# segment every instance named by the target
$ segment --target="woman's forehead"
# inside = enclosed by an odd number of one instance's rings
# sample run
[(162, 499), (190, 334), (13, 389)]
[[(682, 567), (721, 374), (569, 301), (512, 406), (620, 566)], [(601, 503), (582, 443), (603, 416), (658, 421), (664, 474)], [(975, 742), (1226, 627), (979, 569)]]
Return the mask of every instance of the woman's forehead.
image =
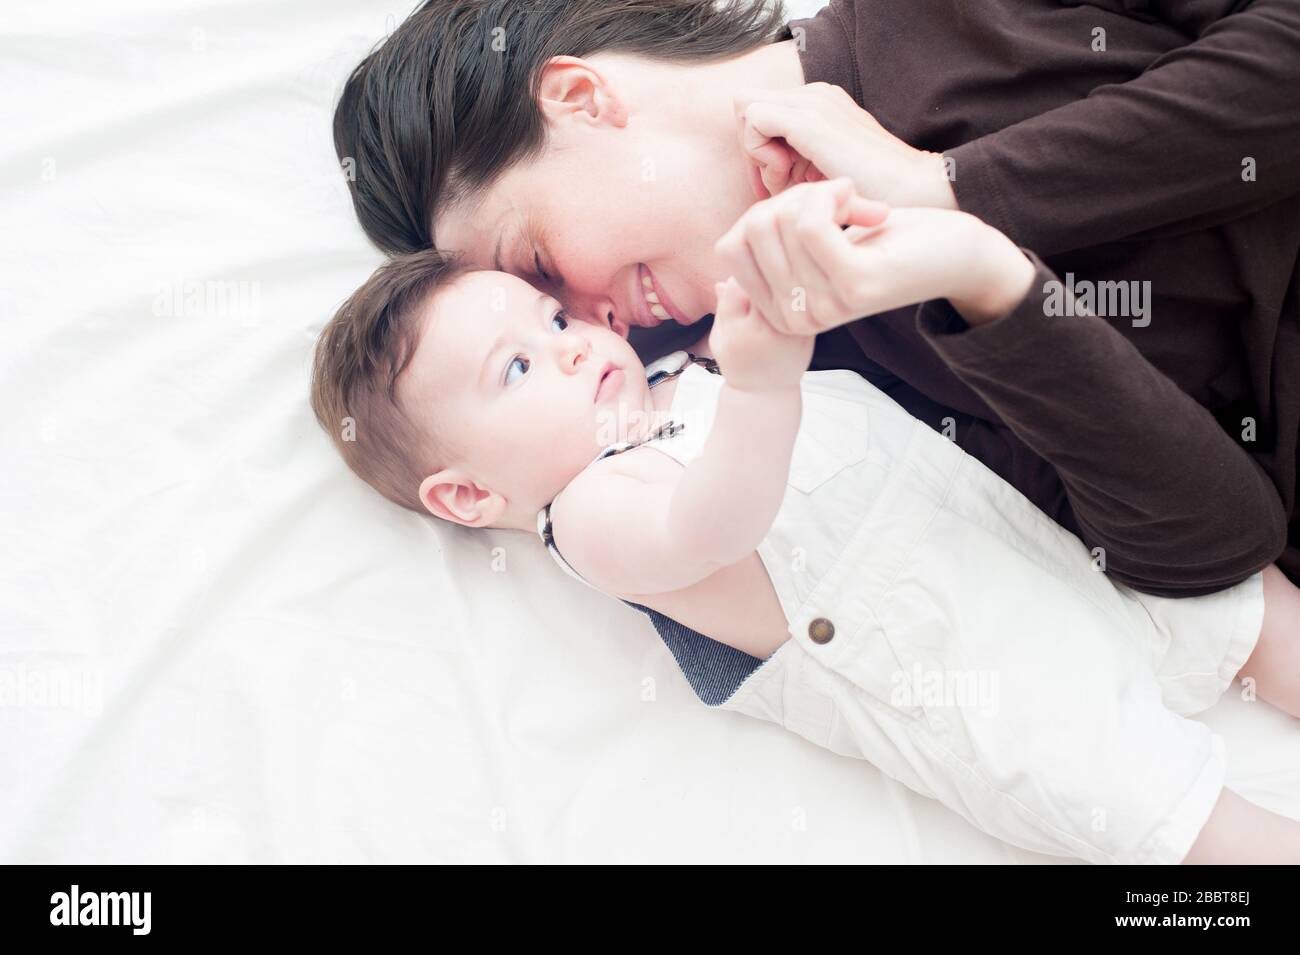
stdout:
[(513, 170), (503, 175), (500, 180), (471, 197), (463, 198), (442, 210), (435, 220), (432, 234), (436, 248), (463, 254), (475, 268), (502, 270), (502, 263), (508, 262), (509, 246), (531, 212), (521, 205), (520, 194), (527, 195), (528, 190), (518, 190), (510, 177)]

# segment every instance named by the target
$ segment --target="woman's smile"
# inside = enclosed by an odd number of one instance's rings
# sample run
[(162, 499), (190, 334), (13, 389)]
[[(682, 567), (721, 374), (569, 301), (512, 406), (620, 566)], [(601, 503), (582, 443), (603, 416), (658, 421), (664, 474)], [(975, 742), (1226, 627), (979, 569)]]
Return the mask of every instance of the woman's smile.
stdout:
[(692, 324), (698, 317), (688, 317), (675, 305), (657, 278), (647, 265), (639, 263), (636, 271), (638, 283), (634, 300), (638, 306), (638, 312), (635, 323), (647, 327), (653, 327), (665, 321), (674, 321), (686, 325)]

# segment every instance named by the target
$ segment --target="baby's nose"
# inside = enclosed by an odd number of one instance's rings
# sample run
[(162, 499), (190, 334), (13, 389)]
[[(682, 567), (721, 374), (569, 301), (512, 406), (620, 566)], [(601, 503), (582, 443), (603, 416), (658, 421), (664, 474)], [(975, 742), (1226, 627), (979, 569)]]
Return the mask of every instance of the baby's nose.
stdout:
[(590, 344), (585, 335), (570, 335), (562, 342), (561, 363), (566, 370), (573, 371), (580, 367), (590, 354)]

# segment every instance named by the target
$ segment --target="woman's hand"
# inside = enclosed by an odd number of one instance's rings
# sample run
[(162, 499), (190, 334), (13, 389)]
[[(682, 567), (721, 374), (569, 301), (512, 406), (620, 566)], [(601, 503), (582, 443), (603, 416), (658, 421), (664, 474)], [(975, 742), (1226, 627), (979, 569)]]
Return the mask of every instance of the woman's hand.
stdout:
[(922, 206), (956, 210), (957, 204), (942, 154), (915, 149), (883, 128), (871, 114), (861, 108), (841, 87), (819, 82), (792, 88), (743, 91), (733, 98), (741, 146), (749, 165), (755, 197), (763, 200), (795, 184), (849, 176), (861, 195), (897, 206)]
[(1035, 268), (1006, 236), (967, 213), (934, 209), (894, 209), (856, 196), (851, 181), (841, 179), (796, 185), (751, 207), (718, 242), (714, 249), (768, 323), (786, 334), (814, 335), (862, 317), (938, 298), (947, 298), (972, 325), (985, 324), (1012, 309), (1028, 292)]

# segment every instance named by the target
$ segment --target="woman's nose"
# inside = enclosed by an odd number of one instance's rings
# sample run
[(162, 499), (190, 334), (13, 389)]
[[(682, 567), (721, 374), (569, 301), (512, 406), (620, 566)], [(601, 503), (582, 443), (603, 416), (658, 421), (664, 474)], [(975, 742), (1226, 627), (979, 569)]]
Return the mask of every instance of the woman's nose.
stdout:
[(623, 316), (618, 315), (613, 301), (607, 297), (601, 296), (594, 299), (591, 304), (591, 312), (595, 321), (614, 330), (625, 337), (628, 325)]
[(565, 306), (573, 314), (593, 323), (611, 329), (626, 339), (630, 324), (626, 316), (621, 315), (612, 299), (604, 295), (584, 295), (576, 293), (571, 293), (564, 297)]

